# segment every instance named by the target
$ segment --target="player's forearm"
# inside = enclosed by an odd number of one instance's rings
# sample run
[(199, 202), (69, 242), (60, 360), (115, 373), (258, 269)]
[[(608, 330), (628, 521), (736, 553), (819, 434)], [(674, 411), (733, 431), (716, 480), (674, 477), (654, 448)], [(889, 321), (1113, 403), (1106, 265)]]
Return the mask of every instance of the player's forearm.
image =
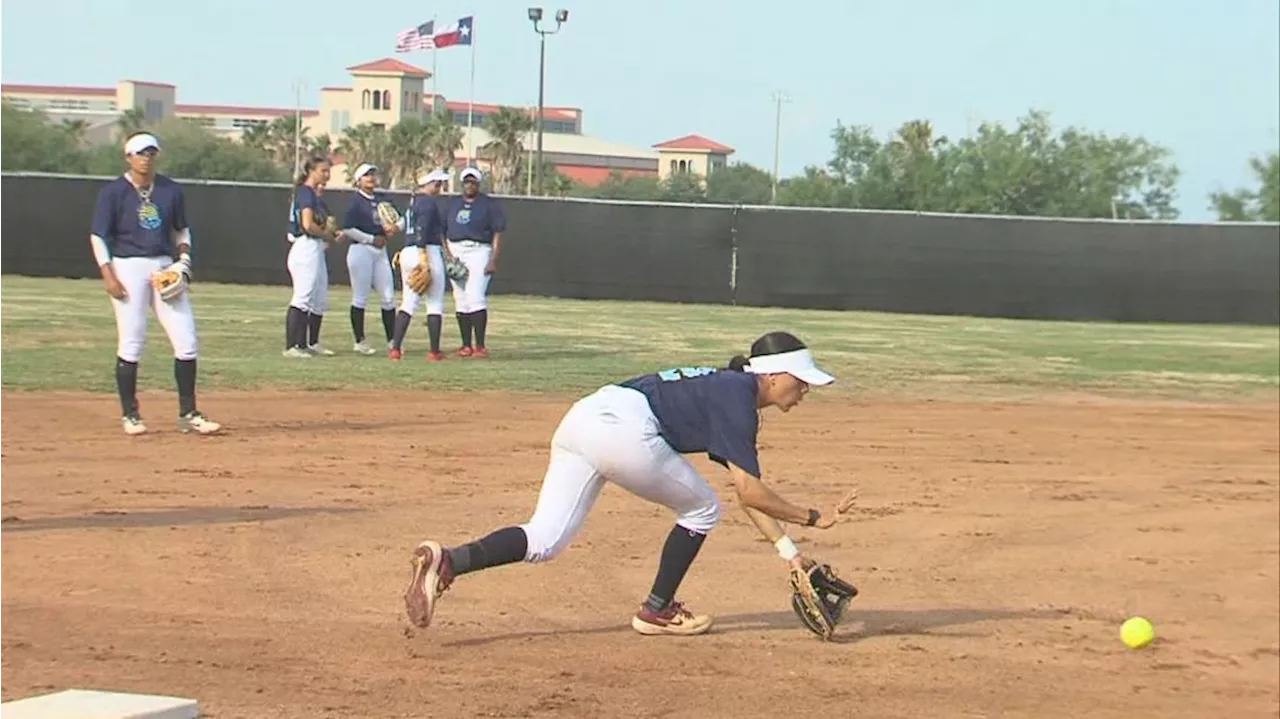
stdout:
[(776, 519), (751, 506), (742, 506), (744, 512), (765, 538), (772, 543), (776, 542), (785, 535), (785, 531)]
[(493, 237), (492, 246), (491, 261), (496, 263), (501, 253), (502, 233), (500, 232), (495, 232)]
[(810, 517), (809, 510), (795, 505), (782, 498), (761, 481), (757, 480), (742, 489), (739, 494), (744, 506), (754, 509), (774, 519), (799, 524), (807, 524)]

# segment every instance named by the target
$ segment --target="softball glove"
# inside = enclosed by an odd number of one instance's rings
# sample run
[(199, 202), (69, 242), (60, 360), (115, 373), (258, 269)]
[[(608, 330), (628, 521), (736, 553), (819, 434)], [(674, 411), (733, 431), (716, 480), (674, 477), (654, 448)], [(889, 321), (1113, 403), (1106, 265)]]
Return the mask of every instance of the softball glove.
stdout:
[(188, 279), (183, 271), (180, 263), (175, 263), (169, 267), (151, 274), (150, 281), (162, 300), (170, 301), (180, 296), (187, 289)]
[(858, 593), (854, 586), (838, 578), (834, 569), (827, 564), (817, 564), (807, 570), (791, 569), (790, 579), (793, 589), (791, 604), (793, 610), (809, 630), (824, 640), (830, 640), (835, 629), (841, 620), (848, 604)]
[(407, 275), (406, 282), (407, 286), (414, 292), (419, 295), (425, 294), (430, 283), (431, 279), (429, 264), (423, 250), (418, 250), (421, 255), (419, 262)]
[(469, 270), (463, 262), (453, 255), (449, 255), (444, 260), (446, 275), (451, 279), (459, 283), (460, 285), (465, 286), (469, 275)]
[(400, 219), (400, 215), (393, 204), (389, 202), (384, 201), (378, 203), (376, 207), (378, 217), (381, 223), (386, 227), (393, 227), (397, 225)]

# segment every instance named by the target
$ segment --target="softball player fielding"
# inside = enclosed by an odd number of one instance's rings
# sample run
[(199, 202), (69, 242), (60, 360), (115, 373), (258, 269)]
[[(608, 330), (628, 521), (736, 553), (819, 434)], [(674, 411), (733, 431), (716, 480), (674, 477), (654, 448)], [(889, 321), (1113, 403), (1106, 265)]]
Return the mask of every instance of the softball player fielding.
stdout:
[(292, 358), (308, 358), (318, 354), (334, 354), (319, 345), (319, 333), (322, 319), (328, 304), (328, 277), (326, 251), (328, 244), (338, 239), (336, 229), (329, 226), (330, 211), (323, 197), (324, 188), (330, 177), (331, 167), (328, 159), (317, 157), (308, 160), (296, 182), (295, 196), (291, 206), (288, 240), (291, 244), (287, 259), (287, 266), (292, 279), (293, 291), (286, 319), (286, 348), (283, 355)]
[(136, 436), (147, 432), (136, 395), (138, 365), (145, 346), (149, 310), (153, 310), (171, 343), (175, 358), (174, 370), (179, 400), (178, 429), (184, 433), (215, 434), (222, 428), (197, 410), (196, 393), (198, 342), (193, 309), (186, 289), (190, 283), (192, 235), (185, 214), (185, 200), (180, 184), (154, 171), (160, 143), (152, 133), (137, 133), (127, 139), (124, 148), (129, 170), (99, 189), (92, 223), (90, 243), (114, 311), (118, 340), (115, 374), (125, 433)]
[(476, 168), (468, 167), (461, 171), (462, 194), (450, 200), (446, 214), (446, 237), (448, 250), (468, 268), (468, 277), (466, 283), (452, 282), (453, 295), (462, 344), (457, 353), (460, 357), (487, 357), (489, 353), (486, 345), (487, 313), (487, 292), (491, 277), (497, 270), (503, 232), (506, 228), (506, 219), (500, 203), (495, 198), (479, 192), (481, 173)]
[[(445, 359), (440, 349), (446, 277), (442, 241), (444, 221), (437, 199), (443, 185), (450, 177), (444, 170), (436, 170), (418, 177), (417, 182), (420, 192), (413, 199), (405, 217), (405, 246), (399, 254), (402, 290), (402, 299), (396, 317), (390, 359), (399, 360), (403, 356), (402, 345), (419, 303), (425, 298), (430, 349), (427, 359), (435, 361)], [(424, 295), (417, 294), (410, 286), (410, 275), (421, 262), (428, 262), (430, 282)]]
[(351, 322), (355, 342), (353, 350), (364, 355), (376, 354), (377, 350), (367, 344), (365, 334), (365, 309), (371, 289), (377, 292), (381, 305), (383, 325), (389, 349), (394, 335), (394, 321), (396, 304), (392, 269), (386, 247), (387, 239), (401, 232), (400, 226), (382, 224), (376, 208), (382, 202), (392, 202), (388, 196), (376, 190), (379, 170), (376, 166), (366, 163), (358, 166), (354, 175), (357, 191), (345, 215), (342, 233), (351, 243), (348, 250), (347, 261), (352, 289)]
[(729, 471), (742, 507), (795, 572), (812, 566), (778, 524), (778, 520), (828, 529), (853, 500), (850, 494), (830, 514), (796, 506), (779, 497), (761, 478), (757, 446), (760, 409), (772, 406), (786, 412), (799, 403), (812, 386), (827, 386), (835, 379), (817, 367), (807, 346), (791, 334), (774, 331), (753, 343), (750, 358), (734, 357), (727, 371), (710, 368), (681, 368), (645, 375), (603, 387), (572, 405), (551, 439), (550, 460), (532, 518), (523, 524), (499, 529), (480, 539), (446, 549), (434, 540), (423, 541), (412, 553), (412, 579), (404, 595), (407, 614), (415, 626), (429, 627), (438, 599), (460, 575), (515, 562), (547, 562), (561, 553), (579, 531), (605, 483), (610, 481), (642, 499), (670, 508), (678, 517), (665, 542), (650, 593), (632, 619), (633, 630), (645, 635), (692, 635), (707, 632), (714, 621), (709, 615), (695, 613), (673, 598), (707, 536), (720, 520), (720, 506), (715, 493), (682, 454), (705, 452)]

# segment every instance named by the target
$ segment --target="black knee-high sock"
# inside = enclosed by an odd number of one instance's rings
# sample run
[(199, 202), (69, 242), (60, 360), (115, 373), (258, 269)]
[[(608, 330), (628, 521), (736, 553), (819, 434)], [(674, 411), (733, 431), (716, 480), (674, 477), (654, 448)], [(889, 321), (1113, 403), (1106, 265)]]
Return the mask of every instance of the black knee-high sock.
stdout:
[(350, 317), (353, 334), (357, 343), (363, 342), (365, 338), (364, 319), (365, 309), (352, 306), (350, 310)]
[(439, 352), (441, 339), (442, 327), (442, 315), (428, 315), (427, 322), (431, 352)]
[(117, 357), (115, 370), (118, 393), (123, 415), (128, 415), (138, 411), (138, 405), (136, 394), (138, 363), (125, 360)]
[(307, 313), (307, 336), (306, 341), (308, 345), (319, 345), (320, 330), (323, 318), (323, 314)]
[(680, 584), (699, 551), (706, 537), (704, 534), (676, 525), (669, 534), (663, 548), (658, 571), (646, 604), (654, 611), (661, 611), (667, 607), (673, 599)]
[(394, 319), (394, 330), (392, 340), (394, 349), (401, 349), (404, 340), (412, 320), (412, 316), (405, 312), (401, 311), (395, 314)]
[(383, 309), (381, 313), (385, 336), (388, 342), (392, 341), (395, 335), (396, 317), (397, 313), (395, 309)]
[(527, 552), (527, 536), (522, 528), (515, 526), (497, 530), (481, 539), (447, 550), (455, 574), (459, 575), (478, 570), (523, 561)]
[(197, 369), (197, 360), (193, 358), (184, 360), (175, 358), (174, 371), (179, 399), (179, 415), (185, 415), (196, 410), (195, 392)]
[(462, 346), (467, 347), (472, 347), (472, 326), (469, 314), (458, 313), (456, 314), (461, 336)]
[(286, 322), (286, 348), (305, 347), (307, 328), (307, 315), (303, 310), (290, 305)]
[(487, 309), (471, 313), (471, 320), (474, 328), (476, 347), (486, 347), (485, 339), (487, 326)]

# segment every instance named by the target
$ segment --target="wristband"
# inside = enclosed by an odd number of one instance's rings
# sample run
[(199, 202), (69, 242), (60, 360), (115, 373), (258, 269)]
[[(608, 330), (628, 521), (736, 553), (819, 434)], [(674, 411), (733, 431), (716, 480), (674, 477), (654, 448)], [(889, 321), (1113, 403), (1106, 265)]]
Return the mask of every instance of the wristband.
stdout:
[(807, 523), (806, 521), (806, 526), (814, 527), (822, 514), (816, 509), (809, 509), (809, 515)]
[(783, 535), (783, 537), (776, 541), (775, 545), (780, 557), (787, 561), (794, 559), (800, 555), (799, 549), (790, 537)]

